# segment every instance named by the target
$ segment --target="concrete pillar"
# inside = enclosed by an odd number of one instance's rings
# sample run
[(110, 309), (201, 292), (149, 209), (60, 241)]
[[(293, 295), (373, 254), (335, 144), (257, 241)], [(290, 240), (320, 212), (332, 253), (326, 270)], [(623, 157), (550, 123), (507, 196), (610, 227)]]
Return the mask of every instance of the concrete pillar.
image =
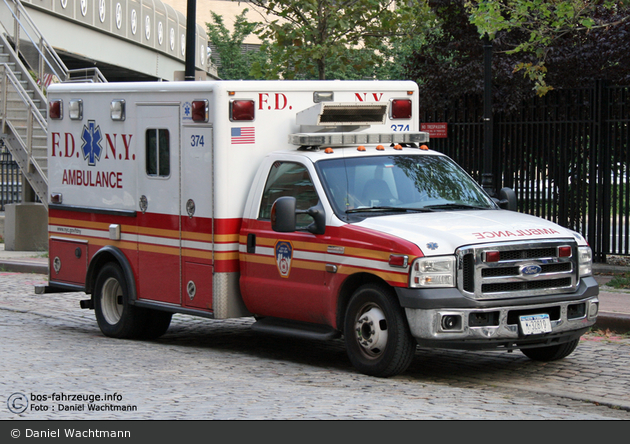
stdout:
[(4, 237), (5, 251), (48, 251), (48, 214), (46, 209), (43, 204), (39, 203), (28, 202), (19, 204), (9, 204), (5, 205)]

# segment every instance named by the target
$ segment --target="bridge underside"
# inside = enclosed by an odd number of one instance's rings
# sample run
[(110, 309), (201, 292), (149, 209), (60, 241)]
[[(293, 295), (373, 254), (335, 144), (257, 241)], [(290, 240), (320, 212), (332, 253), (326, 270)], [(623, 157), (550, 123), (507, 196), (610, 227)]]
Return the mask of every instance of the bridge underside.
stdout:
[(137, 71), (131, 69), (85, 57), (58, 49), (57, 53), (69, 70), (94, 67), (98, 68), (104, 76), (110, 82), (135, 81), (157, 81), (161, 79), (156, 76)]
[[(158, 1), (148, 3), (134, 0), (127, 0), (117, 24), (116, 12), (117, 0), (105, 1), (106, 10), (103, 23), (99, 19), (98, 1), (86, 2), (87, 13), (84, 18), (77, 0), (74, 13), (70, 14), (55, 2), (45, 7), (41, 0), (22, 0), (23, 6), (43, 36), (54, 49), (69, 69), (97, 67), (109, 82), (134, 81), (178, 80), (185, 69), (186, 50), (185, 45), (185, 16)], [(203, 73), (197, 78), (216, 78), (216, 69), (207, 56), (207, 37), (205, 29), (198, 24), (196, 30), (195, 66), (198, 73)], [(135, 22), (130, 19), (133, 12)]]

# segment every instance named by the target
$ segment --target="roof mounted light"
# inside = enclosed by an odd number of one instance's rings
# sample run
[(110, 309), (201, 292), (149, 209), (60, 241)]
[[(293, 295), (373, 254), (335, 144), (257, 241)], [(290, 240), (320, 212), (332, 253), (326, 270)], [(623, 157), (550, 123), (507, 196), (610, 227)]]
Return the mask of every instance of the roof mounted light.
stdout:
[(203, 123), (208, 122), (208, 116), (209, 112), (208, 100), (193, 100), (191, 113), (192, 115), (192, 120), (195, 122), (201, 122)]
[(230, 108), (229, 113), (230, 121), (253, 121), (255, 118), (255, 102), (252, 100), (237, 100), (235, 99), (230, 101)]
[(117, 121), (124, 121), (126, 117), (126, 113), (125, 111), (126, 107), (125, 104), (125, 100), (121, 99), (116, 99), (111, 101), (110, 106), (110, 116), (112, 120)]
[(393, 99), (391, 102), (391, 110), (390, 114), (392, 119), (408, 119), (412, 117), (412, 101), (408, 99)]
[(61, 99), (53, 99), (48, 101), (48, 115), (50, 119), (59, 120), (63, 118), (63, 103)]
[(313, 93), (313, 102), (315, 103), (328, 102), (332, 102), (334, 99), (334, 92), (330, 91), (322, 92), (324, 91), (317, 91)]
[(71, 99), (69, 102), (69, 116), (71, 120), (82, 120), (83, 116), (83, 103), (82, 99)]
[(364, 133), (342, 132), (333, 132), (329, 133), (298, 133), (289, 135), (289, 143), (298, 146), (344, 146), (355, 145), (378, 144), (401, 144), (424, 143), (428, 142), (429, 138), (429, 134), (425, 132), (408, 132), (386, 133)]

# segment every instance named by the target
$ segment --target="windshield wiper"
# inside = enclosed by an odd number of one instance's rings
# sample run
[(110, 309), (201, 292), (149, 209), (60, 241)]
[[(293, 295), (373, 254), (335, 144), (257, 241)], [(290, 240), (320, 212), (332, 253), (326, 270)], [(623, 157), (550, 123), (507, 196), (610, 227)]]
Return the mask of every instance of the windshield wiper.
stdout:
[(426, 207), (426, 208), (437, 209), (460, 209), (481, 210), (487, 210), (491, 209), (487, 207), (482, 207), (464, 204), (454, 203), (447, 203), (449, 204), (431, 205)]
[(434, 210), (427, 208), (407, 208), (403, 207), (381, 206), (375, 207), (367, 207), (351, 209), (346, 211), (346, 213), (351, 213), (374, 212), (433, 212)]

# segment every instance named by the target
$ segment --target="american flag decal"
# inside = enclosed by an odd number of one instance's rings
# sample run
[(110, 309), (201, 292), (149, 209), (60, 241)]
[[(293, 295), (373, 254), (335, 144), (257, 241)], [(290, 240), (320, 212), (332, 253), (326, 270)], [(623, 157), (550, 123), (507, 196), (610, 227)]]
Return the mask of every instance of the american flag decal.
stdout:
[(231, 129), (231, 144), (251, 144), (255, 143), (255, 127), (236, 127)]

